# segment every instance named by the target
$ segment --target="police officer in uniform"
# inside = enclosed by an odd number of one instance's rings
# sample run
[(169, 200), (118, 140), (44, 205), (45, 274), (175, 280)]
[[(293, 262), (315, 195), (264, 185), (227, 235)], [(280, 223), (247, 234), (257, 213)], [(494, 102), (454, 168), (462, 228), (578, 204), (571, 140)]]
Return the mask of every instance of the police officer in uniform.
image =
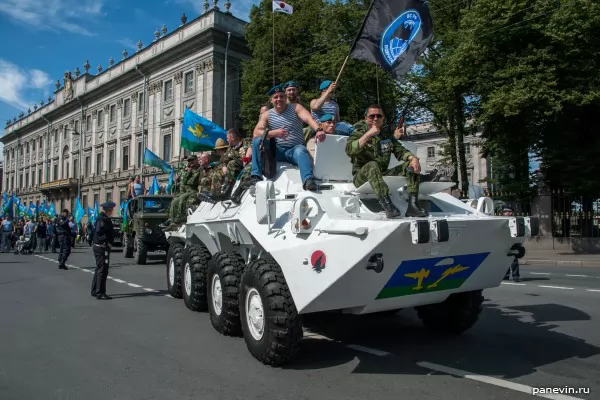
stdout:
[(99, 300), (108, 300), (112, 298), (106, 294), (106, 283), (108, 274), (110, 259), (110, 251), (113, 244), (114, 246), (114, 232), (112, 222), (110, 218), (116, 205), (114, 202), (107, 202), (100, 205), (103, 210), (99, 214), (96, 221), (93, 239), (93, 250), (96, 263), (96, 267), (91, 288), (91, 295), (95, 297)]
[(63, 209), (61, 214), (57, 220), (55, 229), (59, 245), (58, 269), (68, 270), (65, 264), (71, 252), (72, 243), (71, 242), (71, 229), (69, 225), (69, 212), (67, 209)]

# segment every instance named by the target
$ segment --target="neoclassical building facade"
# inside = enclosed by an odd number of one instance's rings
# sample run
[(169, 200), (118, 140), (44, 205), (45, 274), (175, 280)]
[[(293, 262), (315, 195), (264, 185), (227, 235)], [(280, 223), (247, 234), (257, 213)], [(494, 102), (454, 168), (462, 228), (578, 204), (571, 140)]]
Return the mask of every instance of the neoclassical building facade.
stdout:
[(168, 176), (142, 163), (145, 146), (169, 163), (174, 163), (187, 153), (180, 148), (182, 116), (186, 108), (221, 125), (226, 121), (227, 127), (240, 127), (239, 114), (241, 95), (241, 62), (250, 57), (244, 38), (246, 22), (213, 7), (189, 23), (184, 13), (177, 29), (169, 33), (166, 26), (154, 33), (154, 41), (145, 48), (140, 40), (135, 53), (130, 55), (124, 49), (121, 61), (115, 63), (111, 56), (106, 70), (99, 64), (95, 75), (90, 72), (91, 64), (86, 60), (83, 73), (78, 69), (66, 73), (62, 81), (57, 81), (54, 95), (6, 123), (5, 132), (0, 140), (4, 145), (4, 166), (2, 176), (2, 189), (16, 193), (24, 202), (41, 202), (45, 198), (54, 201), (56, 207), (73, 209), (80, 189), (84, 208), (106, 201), (120, 202), (125, 196), (128, 179), (134, 175), (144, 175), (147, 188), (156, 174), (161, 184), (166, 184)]

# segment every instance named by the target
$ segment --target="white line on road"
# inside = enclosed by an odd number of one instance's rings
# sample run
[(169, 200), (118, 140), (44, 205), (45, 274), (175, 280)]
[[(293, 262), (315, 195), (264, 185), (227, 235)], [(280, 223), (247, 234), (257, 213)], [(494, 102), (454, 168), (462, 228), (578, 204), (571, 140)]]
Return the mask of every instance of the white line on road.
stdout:
[(590, 277), (586, 275), (571, 274), (566, 274), (566, 276), (571, 277)]
[(550, 275), (550, 273), (544, 272), (528, 272), (529, 274), (536, 275)]
[[(417, 365), (423, 368), (432, 370), (448, 374), (489, 384), (533, 395), (533, 387), (501, 379), (483, 375), (473, 374), (469, 372), (441, 365), (428, 362), (418, 362)], [(557, 394), (539, 394), (539, 393), (534, 396), (557, 400), (583, 400), (579, 398)]]
[(380, 350), (367, 347), (359, 345), (351, 344), (346, 347), (356, 350), (378, 356), (387, 356), (393, 354), (391, 353)]
[(575, 288), (569, 287), (556, 286), (544, 285), (538, 285), (539, 287), (548, 288), (559, 289), (572, 290)]
[(600, 289), (586, 289), (587, 291), (594, 292), (600, 292)]
[(143, 290), (150, 292), (157, 292), (159, 291), (154, 289), (148, 288), (143, 288)]
[(130, 287), (140, 288), (143, 286), (131, 283), (127, 283), (127, 285), (132, 286)]
[(167, 294), (164, 296), (167, 297), (173, 298), (171, 295)]
[(507, 282), (501, 282), (501, 284), (512, 285), (524, 286), (527, 284), (523, 283)]
[(114, 281), (120, 283), (126, 283), (126, 282), (120, 279), (114, 278), (113, 279)]

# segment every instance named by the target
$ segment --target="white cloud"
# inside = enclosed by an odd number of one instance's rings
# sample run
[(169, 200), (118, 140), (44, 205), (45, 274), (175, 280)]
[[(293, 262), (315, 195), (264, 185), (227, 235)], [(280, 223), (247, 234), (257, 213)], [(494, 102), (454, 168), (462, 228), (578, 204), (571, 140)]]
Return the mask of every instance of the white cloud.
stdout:
[(43, 93), (52, 82), (48, 74), (43, 71), (35, 69), (27, 70), (7, 61), (0, 59), (0, 101), (25, 112), (34, 102), (27, 99), (35, 93), (39, 94)]
[(137, 49), (136, 43), (132, 40), (127, 38), (125, 38), (117, 40), (118, 43), (122, 44), (126, 48)]
[(39, 30), (45, 30), (66, 31), (72, 33), (89, 36), (94, 35), (91, 31), (79, 24), (82, 21), (91, 21), (96, 17), (104, 15), (102, 8), (105, 0), (0, 0), (0, 14), (5, 14), (9, 16), (12, 21), (26, 25), (28, 29)]
[[(260, 0), (236, 0), (234, 1), (230, 0), (231, 4), (230, 12), (235, 16), (242, 19), (247, 21), (249, 18), (249, 13), (253, 4), (259, 5)], [(197, 0), (167, 0), (167, 4), (171, 3), (180, 4), (186, 5), (191, 7), (199, 14), (204, 13), (203, 1)], [(224, 5), (225, 1), (221, 0), (217, 5), (221, 11), (225, 11)], [(212, 1), (209, 1), (209, 7), (212, 7)]]

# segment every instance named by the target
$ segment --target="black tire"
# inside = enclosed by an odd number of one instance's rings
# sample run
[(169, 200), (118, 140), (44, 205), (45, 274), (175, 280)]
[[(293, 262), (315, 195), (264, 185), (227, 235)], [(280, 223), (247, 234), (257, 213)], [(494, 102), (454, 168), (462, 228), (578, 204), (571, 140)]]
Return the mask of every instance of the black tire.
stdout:
[(132, 237), (129, 235), (125, 235), (124, 243), (125, 247), (124, 256), (126, 258), (133, 258), (133, 248)]
[(147, 252), (148, 252), (146, 244), (141, 239), (137, 238), (136, 237), (136, 240), (135, 262), (140, 265), (145, 265), (147, 261)]
[(434, 332), (454, 335), (458, 335), (469, 329), (478, 321), (484, 299), (481, 289), (475, 291), (457, 293), (450, 295), (448, 299), (441, 303), (417, 307), (417, 312), (420, 319), (427, 328)]
[[(207, 293), (207, 299), (209, 307), (209, 312), (212, 325), (217, 331), (225, 335), (232, 336), (241, 336), (242, 332), (240, 318), (239, 296), (241, 279), (245, 264), (243, 257), (239, 254), (235, 252), (219, 252), (213, 256), (208, 266), (207, 279), (208, 288)], [(213, 297), (213, 281), (218, 279), (221, 290), (220, 312), (215, 309), (215, 303)]]
[(171, 296), (178, 299), (182, 298), (182, 275), (184, 252), (184, 245), (181, 243), (174, 243), (169, 248), (167, 255), (167, 281), (168, 291)]
[[(208, 266), (211, 259), (210, 253), (204, 245), (192, 245), (185, 248), (184, 255), (184, 261), (181, 280), (183, 299), (187, 308), (193, 311), (206, 311), (208, 306), (206, 293), (207, 289), (206, 279)], [(186, 289), (186, 277), (189, 269), (190, 286)]]
[[(257, 359), (264, 364), (272, 366), (282, 365), (292, 361), (299, 349), (303, 334), (301, 315), (298, 314), (289, 289), (279, 265), (272, 258), (262, 258), (252, 262), (245, 270), (242, 276), (240, 295), (240, 318), (245, 341), (249, 352)], [(249, 325), (246, 309), (247, 310), (248, 294), (257, 293), (262, 305), (263, 319), (263, 329), (262, 336), (255, 338)]]

